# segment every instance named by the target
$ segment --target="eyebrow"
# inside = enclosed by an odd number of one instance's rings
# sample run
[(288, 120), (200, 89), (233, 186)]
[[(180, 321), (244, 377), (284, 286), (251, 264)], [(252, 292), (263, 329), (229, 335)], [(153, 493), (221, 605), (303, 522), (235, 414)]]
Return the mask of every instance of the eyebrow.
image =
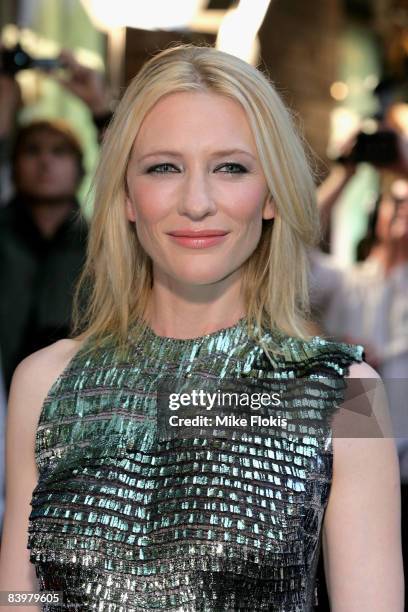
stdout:
[[(243, 154), (250, 157), (254, 160), (256, 160), (256, 157), (246, 150), (237, 148), (221, 150), (215, 152), (211, 154), (211, 157), (218, 157), (227, 156), (235, 154)], [(177, 151), (165, 150), (158, 150), (147, 154), (139, 158), (138, 157), (138, 161), (142, 161), (150, 157), (162, 155), (162, 156), (166, 156), (179, 157), (182, 155)]]

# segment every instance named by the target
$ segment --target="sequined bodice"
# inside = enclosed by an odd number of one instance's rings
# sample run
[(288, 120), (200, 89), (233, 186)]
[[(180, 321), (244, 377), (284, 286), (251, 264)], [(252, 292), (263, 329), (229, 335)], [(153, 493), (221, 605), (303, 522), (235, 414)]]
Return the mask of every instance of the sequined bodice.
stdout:
[[(261, 346), (249, 338), (242, 320), (238, 324), (197, 339), (183, 340), (160, 337), (148, 328), (143, 341), (130, 342), (127, 357), (119, 357), (109, 344), (90, 352), (80, 350), (54, 384), (43, 405), (37, 429), (35, 453), (40, 478), (33, 493), (28, 539), (31, 560), (35, 565), (41, 591), (63, 591), (64, 601), (60, 604), (44, 604), (44, 610), (56, 612), (69, 610), (123, 612), (154, 610), (207, 612), (245, 610), (252, 611), (300, 612), (311, 610), (315, 599), (315, 571), (320, 549), (322, 521), (330, 490), (333, 453), (330, 427), (324, 428), (324, 435), (316, 436), (316, 416), (333, 410), (335, 394), (341, 391), (349, 364), (362, 359), (362, 347), (327, 341), (315, 336), (309, 343), (277, 334), (283, 353), (269, 362)], [(331, 376), (331, 392), (311, 395), (306, 409), (315, 414), (306, 430), (275, 435), (241, 429), (237, 435), (163, 438), (159, 433), (157, 418), (157, 387), (164, 377), (177, 381), (194, 374), (204, 379), (270, 379), (276, 381), (300, 377), (310, 381), (317, 375)]]

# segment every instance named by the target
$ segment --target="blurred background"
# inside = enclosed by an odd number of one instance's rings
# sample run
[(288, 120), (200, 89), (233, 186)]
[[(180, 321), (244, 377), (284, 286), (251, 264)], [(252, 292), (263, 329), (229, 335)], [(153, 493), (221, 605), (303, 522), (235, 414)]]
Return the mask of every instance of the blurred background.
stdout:
[[(329, 171), (329, 160), (336, 157), (347, 136), (361, 128), (370, 134), (378, 128), (378, 120), (393, 105), (393, 119), (401, 129), (408, 128), (408, 108), (405, 104), (408, 39), (407, 1), (403, 0), (315, 0), (307, 5), (300, 0), (210, 0), (138, 1), (118, 0), (114, 2), (99, 0), (3, 0), (0, 9), (1, 42), (9, 49), (19, 43), (32, 58), (56, 58), (62, 49), (70, 49), (80, 63), (104, 74), (110, 95), (109, 105), (112, 111), (124, 88), (143, 63), (155, 50), (163, 48), (176, 41), (211, 44), (261, 66), (270, 74), (278, 89), (297, 116), (300, 127), (314, 152), (319, 183)], [(19, 123), (42, 117), (66, 117), (80, 136), (85, 155), (86, 173), (92, 172), (97, 154), (95, 127), (87, 107), (79, 97), (71, 95), (56, 82), (54, 72), (36, 68), (19, 70), (15, 76), (21, 88), (24, 105), (19, 111)], [(330, 249), (342, 263), (353, 262), (356, 243), (366, 232), (366, 220), (378, 192), (378, 174), (367, 164), (361, 168), (336, 209), (336, 221)], [(80, 194), (82, 201), (87, 191), (88, 181), (83, 181)]]
[[(87, 225), (93, 207), (91, 180), (103, 134), (127, 84), (154, 52), (177, 42), (211, 44), (265, 70), (292, 111), (299, 130), (305, 140), (314, 174), (323, 230), (320, 247), (310, 253), (311, 269), (310, 283), (315, 333), (339, 340), (364, 344), (366, 361), (378, 370), (387, 385), (401, 468), (404, 555), (406, 551), (406, 506), (408, 475), (408, 415), (407, 411), (408, 323), (408, 0), (114, 0), (1, 0), (0, 9), (0, 347), (2, 386), (0, 405), (5, 421), (6, 398), (13, 370), (23, 357), (69, 333), (72, 292), (85, 256)], [(320, 610), (329, 609), (320, 566)]]

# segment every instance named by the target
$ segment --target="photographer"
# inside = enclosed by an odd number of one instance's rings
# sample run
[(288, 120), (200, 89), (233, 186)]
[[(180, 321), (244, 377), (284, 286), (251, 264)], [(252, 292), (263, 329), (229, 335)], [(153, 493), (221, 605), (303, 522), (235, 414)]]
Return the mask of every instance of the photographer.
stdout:
[[(323, 238), (323, 245), (328, 246), (329, 241), (332, 212), (344, 190), (355, 175), (359, 163), (369, 163), (381, 173), (382, 184), (386, 182), (389, 186), (384, 189), (367, 221), (367, 233), (359, 242), (356, 249), (356, 261), (360, 262), (366, 259), (370, 254), (374, 255), (381, 241), (376, 228), (378, 221), (378, 230), (381, 234), (379, 215), (382, 199), (390, 188), (390, 177), (408, 177), (408, 138), (404, 132), (396, 130), (389, 118), (393, 107), (390, 107), (386, 116), (376, 133), (372, 134), (358, 132), (349, 137), (340, 149), (340, 154), (333, 164), (327, 177), (318, 187), (317, 195)], [(336, 301), (338, 288), (353, 266), (348, 270), (338, 265), (333, 257), (318, 250), (310, 252), (311, 266), (310, 286), (313, 306), (318, 323), (325, 329), (328, 325), (325, 321), (332, 304)], [(382, 248), (387, 248), (383, 243)]]
[[(83, 264), (86, 249), (87, 225), (81, 215), (76, 195), (84, 174), (82, 149), (78, 139), (67, 123), (61, 121), (40, 120), (15, 130), (17, 109), (22, 100), (9, 58), (8, 73), (0, 73), (0, 149), (2, 177), (0, 195), (4, 198), (7, 192), (6, 170), (9, 166), (15, 194), (0, 211), (0, 345), (6, 389), (15, 367), (26, 355), (66, 335), (69, 331), (74, 284)], [(102, 130), (111, 116), (108, 106), (106, 88), (100, 74), (80, 65), (67, 50), (59, 55), (58, 64), (65, 67), (65, 78), (55, 77), (61, 85), (79, 97), (87, 104), (98, 127)]]
[[(404, 133), (394, 131), (393, 135), (364, 137), (356, 148), (356, 136), (351, 137), (342, 147), (340, 162), (334, 164), (327, 178), (318, 189), (317, 193), (323, 231), (328, 234), (331, 213), (343, 191), (355, 175), (359, 161), (370, 161), (382, 174), (383, 191), (377, 199), (375, 206), (368, 219), (366, 234), (357, 246), (357, 262), (346, 268), (339, 266), (332, 256), (315, 249), (310, 252), (311, 268), (310, 283), (312, 306), (320, 326), (318, 333), (344, 341), (360, 343), (364, 346), (365, 360), (379, 371), (385, 382), (393, 425), (398, 449), (401, 482), (402, 518), (402, 537), (405, 572), (408, 565), (408, 525), (405, 519), (408, 500), (408, 418), (402, 380), (406, 380), (408, 368), (408, 244), (408, 173), (407, 139)], [(395, 176), (405, 177), (396, 180)]]

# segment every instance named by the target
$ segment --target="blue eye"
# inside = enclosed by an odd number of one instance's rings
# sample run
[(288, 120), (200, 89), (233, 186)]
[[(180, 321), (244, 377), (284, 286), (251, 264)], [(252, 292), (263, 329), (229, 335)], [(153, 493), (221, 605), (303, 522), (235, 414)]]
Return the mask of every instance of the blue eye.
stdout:
[(171, 164), (165, 163), (161, 164), (158, 164), (151, 167), (147, 169), (147, 173), (154, 174), (162, 174), (173, 173), (178, 172), (177, 168)]
[[(219, 166), (214, 170), (227, 174), (241, 174), (249, 172), (243, 165), (236, 163), (227, 163)], [(173, 164), (165, 163), (157, 164), (148, 168), (147, 171), (148, 174), (162, 174), (179, 173), (179, 171)]]
[[(248, 171), (245, 167), (240, 164), (236, 163), (227, 163), (220, 166), (216, 169), (218, 170), (229, 174), (236, 174), (247, 173)], [(223, 168), (227, 168), (227, 170), (220, 170)]]

